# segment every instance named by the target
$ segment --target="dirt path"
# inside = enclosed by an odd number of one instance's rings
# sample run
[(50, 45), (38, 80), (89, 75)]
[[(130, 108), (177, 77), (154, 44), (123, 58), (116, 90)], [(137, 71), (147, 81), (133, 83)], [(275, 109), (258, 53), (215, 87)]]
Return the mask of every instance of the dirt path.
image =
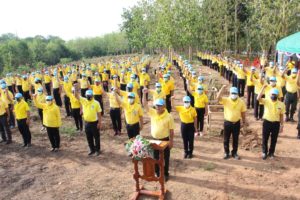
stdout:
[[(57, 153), (49, 153), (49, 143), (46, 133), (39, 133), (40, 125), (39, 120), (31, 125), (33, 136), (33, 147), (24, 150), (21, 146), (21, 138), (19, 133), (16, 129), (13, 134), (15, 142), (11, 145), (0, 144), (0, 199), (101, 199), (105, 200), (128, 199), (134, 190), (134, 181), (132, 177), (133, 167), (130, 158), (126, 157), (124, 146), (127, 136), (113, 137), (110, 119), (106, 112), (104, 119), (104, 126), (101, 132), (101, 147), (104, 153), (98, 157), (87, 157), (88, 149), (85, 137), (76, 135), (71, 137), (67, 134), (74, 130), (73, 119), (64, 119), (64, 127), (62, 131), (62, 150)], [(268, 199), (272, 200), (293, 199), (300, 199), (300, 153), (299, 140), (295, 139), (297, 129), (295, 124), (286, 124), (284, 132), (279, 137), (276, 151), (277, 159), (264, 161), (260, 157), (260, 147), (247, 151), (240, 148), (239, 153), (242, 159), (238, 161), (232, 159), (224, 161), (222, 157), (223, 153), (222, 137), (216, 135), (208, 137), (207, 135), (201, 138), (197, 137), (195, 144), (195, 157), (190, 160), (182, 160), (183, 154), (182, 141), (179, 130), (180, 122), (177, 114), (173, 112), (176, 124), (174, 147), (171, 153), (170, 179), (167, 183), (168, 194), (167, 199), (185, 200), (204, 199)], [(251, 109), (249, 113), (250, 127), (261, 135), (261, 122), (256, 122), (252, 116)], [(177, 105), (179, 104), (184, 93), (181, 79), (177, 84), (175, 93)], [(141, 135), (149, 136), (149, 120), (146, 116), (146, 125)], [(215, 74), (217, 73), (203, 66), (203, 72)], [(155, 183), (145, 185), (151, 188), (156, 188)], [(178, 81), (178, 73), (174, 71), (174, 75)], [(221, 82), (226, 83), (224, 79), (218, 78)], [(106, 111), (108, 106), (106, 101)]]

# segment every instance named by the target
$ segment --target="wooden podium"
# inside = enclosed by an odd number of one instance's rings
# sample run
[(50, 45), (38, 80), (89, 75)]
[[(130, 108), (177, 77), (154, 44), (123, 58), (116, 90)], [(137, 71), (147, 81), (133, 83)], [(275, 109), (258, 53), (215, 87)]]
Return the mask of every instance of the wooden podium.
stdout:
[[(150, 157), (145, 158), (140, 161), (133, 159), (134, 167), (134, 171), (133, 178), (135, 179), (136, 183), (136, 191), (131, 199), (132, 200), (136, 200), (138, 199), (140, 195), (145, 195), (157, 197), (161, 200), (165, 200), (165, 195), (167, 191), (164, 184), (165, 184), (164, 165), (164, 149), (169, 145), (169, 141), (161, 141), (160, 144), (151, 143), (152, 148), (159, 151), (159, 160), (154, 159)], [(154, 191), (145, 190), (143, 186), (140, 186), (139, 179), (142, 179), (146, 181), (155, 181), (160, 183), (160, 190)], [(155, 176), (155, 164), (158, 164), (160, 169), (160, 176), (158, 177)], [(143, 171), (143, 175), (139, 174), (138, 163), (142, 161)]]

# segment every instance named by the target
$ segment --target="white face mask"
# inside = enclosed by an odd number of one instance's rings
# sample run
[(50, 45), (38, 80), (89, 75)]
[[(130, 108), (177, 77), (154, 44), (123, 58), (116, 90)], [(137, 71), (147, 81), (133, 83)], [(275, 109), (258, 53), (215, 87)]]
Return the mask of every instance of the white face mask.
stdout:
[(238, 95), (236, 94), (231, 94), (230, 97), (232, 100), (236, 100), (238, 97)]
[(276, 82), (270, 82), (270, 85), (274, 87), (275, 85), (276, 87)]
[(184, 107), (186, 108), (190, 107), (190, 103), (184, 103)]
[(203, 92), (203, 90), (197, 90), (198, 95), (199, 94), (202, 94)]
[(130, 98), (128, 98), (128, 102), (129, 104), (133, 104), (134, 103), (134, 99)]

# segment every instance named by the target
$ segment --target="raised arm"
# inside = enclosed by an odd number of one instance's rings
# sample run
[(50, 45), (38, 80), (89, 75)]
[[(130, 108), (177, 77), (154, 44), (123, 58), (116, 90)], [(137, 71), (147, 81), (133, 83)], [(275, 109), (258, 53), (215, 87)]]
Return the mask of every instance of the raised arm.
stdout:
[(224, 85), (223, 85), (219, 91), (216, 98), (217, 98), (217, 100), (219, 103), (221, 99), (223, 94), (224, 89), (228, 86)]
[(260, 101), (261, 100), (264, 93), (265, 89), (267, 86), (266, 84), (264, 85), (263, 86), (257, 97), (257, 101)]
[(142, 101), (144, 109), (147, 111), (149, 110), (148, 103), (146, 97), (147, 92), (148, 94), (148, 89), (145, 87), (142, 92), (143, 92), (143, 96)]

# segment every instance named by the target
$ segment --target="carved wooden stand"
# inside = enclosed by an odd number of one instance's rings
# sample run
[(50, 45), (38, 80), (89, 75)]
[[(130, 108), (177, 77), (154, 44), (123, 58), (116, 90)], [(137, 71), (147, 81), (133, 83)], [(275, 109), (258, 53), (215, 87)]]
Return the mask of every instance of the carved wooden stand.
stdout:
[[(159, 145), (152, 143), (151, 146), (152, 146), (154, 150), (158, 150), (159, 152), (159, 160), (154, 159), (150, 157), (145, 158), (140, 161), (133, 159), (134, 167), (134, 172), (135, 170), (133, 177), (135, 179), (136, 183), (136, 191), (131, 199), (132, 200), (136, 200), (138, 199), (140, 195), (145, 195), (157, 197), (161, 200), (165, 200), (165, 195), (167, 191), (164, 184), (165, 184), (164, 169), (164, 149), (169, 145), (169, 141), (162, 141)], [(150, 191), (143, 188), (143, 186), (140, 186), (139, 179), (142, 179), (146, 181), (155, 181), (160, 183), (160, 190), (154, 191)], [(158, 164), (160, 169), (160, 176), (158, 177), (155, 176), (155, 164)], [(143, 169), (143, 175), (140, 174), (138, 168), (138, 163), (142, 161)]]

